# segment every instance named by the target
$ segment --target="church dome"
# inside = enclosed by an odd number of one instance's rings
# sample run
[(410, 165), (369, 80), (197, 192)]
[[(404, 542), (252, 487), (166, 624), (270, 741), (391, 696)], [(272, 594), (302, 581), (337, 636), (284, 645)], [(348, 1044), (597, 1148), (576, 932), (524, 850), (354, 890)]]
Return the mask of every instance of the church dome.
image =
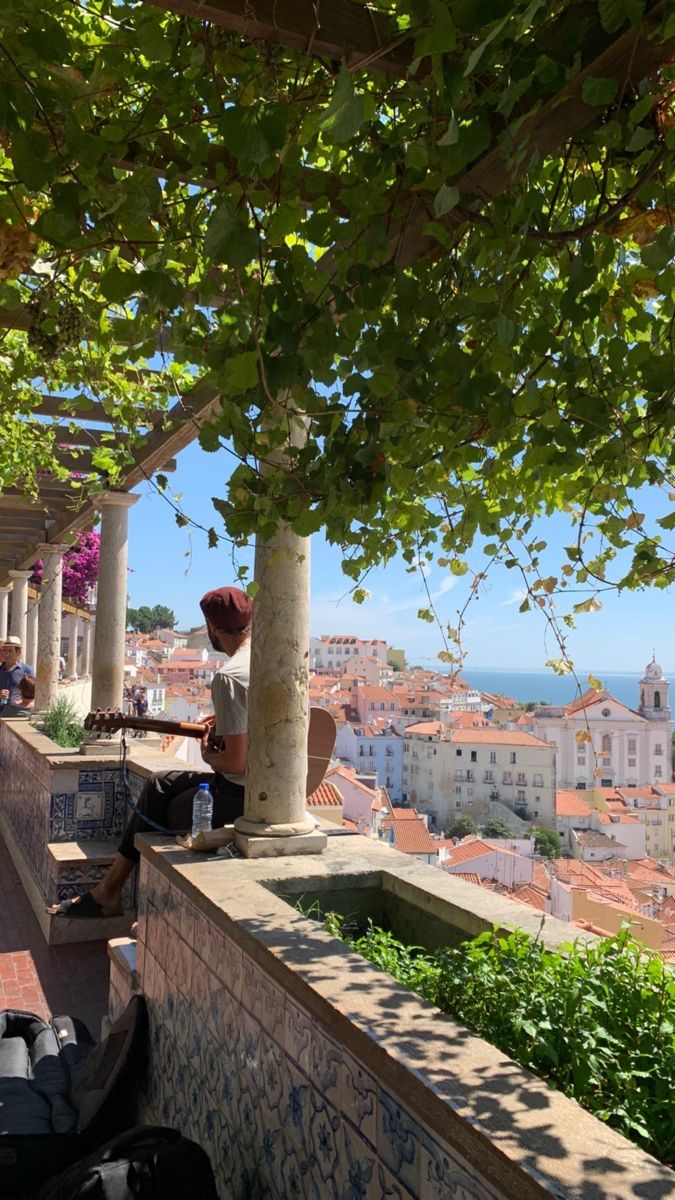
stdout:
[(663, 671), (661, 666), (656, 661), (654, 656), (652, 660), (647, 666), (645, 670), (645, 679), (663, 679)]

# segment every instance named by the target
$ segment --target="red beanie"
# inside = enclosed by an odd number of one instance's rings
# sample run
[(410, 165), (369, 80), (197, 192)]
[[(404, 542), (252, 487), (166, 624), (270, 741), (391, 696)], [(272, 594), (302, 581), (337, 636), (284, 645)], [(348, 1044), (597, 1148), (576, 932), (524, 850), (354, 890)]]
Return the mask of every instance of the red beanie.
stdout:
[(216, 628), (225, 632), (236, 633), (248, 627), (251, 623), (253, 608), (252, 602), (240, 588), (223, 587), (208, 592), (200, 599), (200, 607), (205, 617)]

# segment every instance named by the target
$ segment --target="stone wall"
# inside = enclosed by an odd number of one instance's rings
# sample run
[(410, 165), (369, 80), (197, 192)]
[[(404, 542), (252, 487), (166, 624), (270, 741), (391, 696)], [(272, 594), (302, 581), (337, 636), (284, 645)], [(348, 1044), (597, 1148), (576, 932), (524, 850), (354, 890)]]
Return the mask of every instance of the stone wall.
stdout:
[[(362, 870), (368, 880), (399, 871), (409, 887), (416, 876), (431, 894), (435, 885), (454, 894), (458, 905), (475, 889), (457, 880), (438, 881), (439, 872), (362, 839), (330, 839), (327, 854), (313, 859), (268, 862), (204, 859), (151, 838), (138, 838), (142, 851), (136, 979), (148, 1001), (150, 1017), (150, 1063), (143, 1115), (146, 1120), (174, 1126), (203, 1145), (213, 1162), (221, 1200), (507, 1200), (564, 1200), (614, 1200), (621, 1194), (663, 1199), (672, 1185), (672, 1173), (495, 1050), (356, 956), (268, 890), (268, 884), (297, 890), (305, 875), (309, 891), (321, 877), (338, 888), (341, 876)], [(118, 1009), (128, 992), (128, 984), (115, 984), (111, 1001)]]

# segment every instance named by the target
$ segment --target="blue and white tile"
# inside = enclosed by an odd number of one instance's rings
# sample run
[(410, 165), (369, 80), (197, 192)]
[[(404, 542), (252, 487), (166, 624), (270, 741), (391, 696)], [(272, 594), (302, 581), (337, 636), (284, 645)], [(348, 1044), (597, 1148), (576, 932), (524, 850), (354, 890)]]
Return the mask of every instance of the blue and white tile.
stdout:
[(283, 1104), (283, 1125), (285, 1141), (302, 1155), (306, 1155), (306, 1151), (309, 1129), (310, 1094), (311, 1086), (305, 1076), (287, 1060), (282, 1066), (284, 1091)]
[(193, 904), (184, 898), (182, 906), (179, 915), (179, 927), (178, 932), (183, 941), (194, 951), (195, 910)]
[(285, 1029), (284, 1046), (288, 1055), (305, 1071), (309, 1072), (310, 1066), (310, 1051), (313, 1022), (308, 1013), (292, 1001), (287, 996), (285, 1006)]
[(421, 1150), (421, 1175), (420, 1194), (423, 1200), (482, 1200), (498, 1200), (497, 1193), (479, 1178), (465, 1159), (431, 1136), (427, 1132), (423, 1139)]
[(241, 1000), (242, 996), (243, 964), (243, 956), (241, 948), (229, 937), (215, 927), (211, 926), (214, 935), (212, 943), (211, 956), (212, 968), (221, 980), (237, 1000)]
[[(400, 1181), (396, 1180), (382, 1164), (378, 1161), (375, 1178), (376, 1187), (373, 1192), (373, 1200), (413, 1200), (412, 1194), (408, 1191)], [(421, 1200), (426, 1200), (423, 1195)]]
[(310, 1047), (309, 1076), (313, 1083), (326, 1099), (337, 1107), (340, 1101), (341, 1091), (341, 1075), (343, 1059), (342, 1051), (332, 1039), (328, 1037), (316, 1023), (312, 1023), (310, 1037)]
[(315, 1088), (310, 1089), (309, 1107), (308, 1156), (312, 1176), (319, 1187), (323, 1195), (333, 1197), (337, 1200), (341, 1146), (343, 1136), (341, 1119), (337, 1110), (325, 1100)]
[(372, 1145), (359, 1136), (348, 1122), (342, 1122), (340, 1133), (341, 1140), (339, 1161), (336, 1173), (336, 1184), (337, 1200), (368, 1200), (377, 1195), (379, 1185), (377, 1156)]
[(341, 1067), (340, 1088), (340, 1108), (343, 1113), (372, 1145), (377, 1145), (377, 1082), (374, 1076), (359, 1062), (345, 1051)]
[(381, 1086), (378, 1093), (378, 1129), (377, 1146), (378, 1156), (394, 1178), (401, 1181), (415, 1197), (420, 1196), (422, 1129), (420, 1124), (399, 1100)]

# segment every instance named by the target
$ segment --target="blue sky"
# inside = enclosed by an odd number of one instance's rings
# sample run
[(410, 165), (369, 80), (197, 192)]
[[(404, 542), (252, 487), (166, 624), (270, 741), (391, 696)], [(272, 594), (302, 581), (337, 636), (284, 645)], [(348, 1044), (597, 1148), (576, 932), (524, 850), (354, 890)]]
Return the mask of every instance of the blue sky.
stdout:
[[(409, 661), (433, 667), (443, 644), (438, 628), (418, 620), (416, 611), (427, 604), (422, 578), (407, 574), (403, 560), (371, 573), (365, 583), (373, 597), (362, 605), (353, 605), (348, 594), (349, 582), (340, 570), (340, 554), (319, 535), (312, 539), (312, 591), (311, 626), (313, 635), (349, 633), (365, 637), (379, 637), (405, 649)], [(141, 499), (130, 511), (129, 584), (132, 605), (164, 603), (173, 609), (182, 628), (199, 624), (198, 598), (209, 588), (235, 582), (228, 546), (209, 551), (204, 533), (179, 529), (168, 503), (148, 484), (138, 489)], [(577, 629), (569, 635), (568, 648), (577, 667), (588, 670), (641, 671), (655, 647), (657, 659), (667, 668), (675, 666), (673, 590), (621, 594), (605, 593), (602, 611), (577, 617)], [(518, 574), (503, 568), (493, 573), (468, 612), (464, 640), (467, 657), (463, 673), (470, 675), (470, 667), (541, 668), (548, 658), (560, 655), (555, 643), (547, 634), (542, 613), (519, 614), (522, 591)], [(208, 527), (223, 528), (211, 504), (211, 496), (225, 496), (226, 481), (234, 460), (224, 451), (208, 455), (195, 443), (179, 454), (176, 472), (169, 476), (170, 488), (181, 496), (180, 505), (191, 518)], [(426, 579), (440, 618), (454, 625), (468, 594), (468, 577), (457, 578), (433, 566)], [(547, 561), (552, 574), (563, 560), (562, 547), (572, 541), (564, 516), (541, 522), (541, 533), (549, 543)], [(640, 509), (654, 515), (663, 515), (668, 507), (665, 496), (640, 497)], [(487, 561), (478, 548), (469, 559), (476, 571)], [(238, 561), (252, 565), (252, 552), (239, 552)]]

